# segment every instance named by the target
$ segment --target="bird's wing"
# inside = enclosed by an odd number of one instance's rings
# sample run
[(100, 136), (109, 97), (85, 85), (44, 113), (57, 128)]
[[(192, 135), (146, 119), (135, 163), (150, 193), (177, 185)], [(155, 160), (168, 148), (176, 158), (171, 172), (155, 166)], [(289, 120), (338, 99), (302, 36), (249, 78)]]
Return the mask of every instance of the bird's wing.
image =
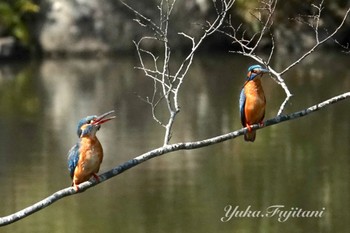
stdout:
[(242, 124), (245, 128), (246, 124), (245, 113), (244, 109), (245, 109), (246, 96), (244, 92), (244, 88), (242, 88), (240, 95), (239, 106), (241, 121)]
[(69, 150), (68, 155), (68, 167), (70, 174), (71, 178), (73, 179), (75, 169), (78, 163), (79, 159), (79, 145), (78, 143), (75, 145)]

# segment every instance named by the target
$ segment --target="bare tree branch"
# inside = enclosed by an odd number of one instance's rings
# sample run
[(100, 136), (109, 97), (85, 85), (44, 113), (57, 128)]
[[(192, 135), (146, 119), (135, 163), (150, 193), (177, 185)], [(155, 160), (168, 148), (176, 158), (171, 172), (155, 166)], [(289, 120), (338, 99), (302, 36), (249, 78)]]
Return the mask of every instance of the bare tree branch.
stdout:
[[(216, 30), (221, 33), (222, 33), (232, 39), (232, 43), (240, 45), (241, 50), (237, 51), (231, 51), (229, 52), (240, 54), (249, 57), (257, 62), (266, 66), (271, 72), (271, 74), (275, 77), (274, 79), (281, 87), (285, 91), (286, 96), (279, 109), (276, 115), (281, 115), (284, 110), (286, 105), (292, 96), (292, 95), (282, 76), (293, 67), (302, 61), (324, 43), (333, 37), (343, 26), (350, 12), (350, 7), (346, 12), (339, 26), (334, 31), (324, 38), (322, 39), (319, 34), (320, 28), (321, 13), (323, 9), (323, 0), (321, 1), (319, 5), (312, 4), (311, 7), (315, 9), (316, 13), (312, 15), (304, 16), (308, 18), (309, 21), (303, 20), (301, 16), (295, 20), (307, 25), (313, 29), (315, 40), (315, 44), (307, 51), (281, 71), (275, 70), (270, 64), (274, 54), (275, 42), (273, 35), (270, 31), (270, 29), (274, 23), (273, 20), (273, 15), (275, 11), (278, 0), (270, 0), (268, 1), (261, 1), (262, 7), (257, 8), (259, 15), (253, 15), (258, 22), (262, 25), (262, 29), (248, 38), (247, 39), (245, 31), (241, 32), (242, 24), (237, 27), (232, 26), (231, 18), (229, 18), (228, 25), (224, 26), (224, 30)], [(256, 51), (260, 44), (264, 35), (266, 35), (269, 31), (270, 41), (271, 39), (272, 46), (267, 60), (264, 60), (261, 56), (257, 55)], [(348, 50), (349, 45), (341, 47)], [(262, 16), (262, 14), (266, 14), (265, 21)]]
[[(154, 103), (153, 101), (146, 101), (151, 106), (153, 118), (154, 120), (165, 128), (165, 132), (163, 141), (163, 145), (167, 145), (171, 138), (171, 132), (176, 116), (180, 110), (180, 105), (178, 100), (179, 93), (185, 78), (192, 64), (194, 55), (205, 39), (217, 31), (223, 23), (227, 13), (232, 6), (235, 0), (228, 0), (212, 1), (217, 13), (216, 18), (211, 22), (207, 22), (207, 24), (202, 35), (197, 39), (193, 36), (187, 34), (183, 32), (178, 32), (178, 35), (183, 37), (191, 41), (192, 47), (190, 51), (185, 57), (177, 68), (172, 73), (170, 70), (170, 62), (172, 49), (169, 43), (168, 33), (170, 17), (175, 4), (176, 0), (171, 1), (167, 0), (161, 0), (158, 7), (159, 13), (159, 23), (156, 23), (144, 16), (130, 6), (123, 2), (123, 3), (140, 18), (143, 19), (142, 26), (149, 24), (149, 28), (152, 30), (158, 30), (161, 32), (162, 38), (156, 37), (143, 37), (138, 42), (134, 42), (140, 63), (140, 67), (136, 68), (143, 71), (146, 77), (153, 79), (156, 82), (160, 84), (162, 95), (162, 101), (164, 102), (169, 114), (168, 120), (160, 120), (155, 113), (155, 109), (161, 102)], [(155, 53), (141, 48), (141, 43), (145, 40), (161, 41), (162, 43), (163, 54), (156, 56)], [(144, 63), (145, 55), (149, 56), (153, 61), (153, 65), (151, 68)], [(156, 88), (157, 84), (153, 86)]]
[[(190, 142), (184, 142), (173, 144), (168, 144), (140, 155), (104, 173), (99, 176), (99, 183), (95, 179), (85, 182), (78, 185), (79, 189), (79, 193), (72, 187), (65, 188), (56, 192), (44, 199), (24, 209), (12, 214), (0, 218), (0, 226), (4, 226), (13, 223), (26, 217), (47, 207), (61, 199), (68, 196), (77, 194), (100, 184), (148, 160), (162, 155), (181, 150), (189, 150), (196, 149), (224, 142), (224, 141), (231, 140), (246, 133), (248, 129), (246, 127), (238, 130), (203, 140)], [(350, 98), (350, 91), (326, 100), (322, 102), (297, 112), (286, 115), (281, 115), (265, 121), (263, 125), (257, 124), (251, 126), (252, 130), (257, 130), (291, 120), (297, 119), (303, 117), (346, 99)]]
[(145, 16), (136, 10), (131, 7), (122, 0), (120, 0), (121, 3), (133, 12), (135, 13), (135, 15), (139, 18), (137, 18), (133, 20), (139, 24), (139, 25), (143, 27), (147, 27), (151, 29), (153, 31), (161, 38), (165, 37), (164, 36), (162, 30), (149, 18)]
[(263, 26), (260, 33), (259, 33), (260, 35), (254, 46), (250, 49), (250, 54), (253, 54), (257, 48), (266, 32), (270, 30), (269, 29), (273, 23), (272, 18), (277, 4), (277, 0), (275, 1), (271, 0), (268, 2), (263, 2), (262, 0), (262, 4), (266, 6), (263, 9), (267, 11), (268, 12), (267, 17), (267, 18), (264, 23), (261, 19), (258, 18), (259, 21)]
[[(341, 23), (339, 25), (333, 32), (323, 39), (320, 39), (319, 35), (318, 34), (318, 25), (315, 29), (316, 41), (315, 45), (311, 48), (295, 61), (292, 63), (279, 73), (281, 76), (293, 67), (299, 63), (312, 53), (321, 45), (333, 37), (343, 26), (350, 12), (350, 8), (348, 8), (343, 18)], [(321, 13), (322, 5), (323, 1), (322, 1), (320, 6), (319, 7), (319, 15), (316, 16), (316, 21), (319, 21), (319, 18)]]

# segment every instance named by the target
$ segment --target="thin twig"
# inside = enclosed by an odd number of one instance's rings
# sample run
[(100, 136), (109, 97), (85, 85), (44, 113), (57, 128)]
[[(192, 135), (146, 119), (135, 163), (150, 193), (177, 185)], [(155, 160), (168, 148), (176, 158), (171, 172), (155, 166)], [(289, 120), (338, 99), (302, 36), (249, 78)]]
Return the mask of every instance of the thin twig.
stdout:
[(272, 19), (277, 3), (277, 0), (270, 0), (269, 3), (266, 3), (262, 2), (268, 7), (265, 9), (268, 9), (268, 15), (266, 20), (264, 24), (263, 22), (263, 27), (260, 33), (260, 35), (256, 42), (255, 41), (255, 45), (251, 48), (250, 53), (251, 54), (253, 54), (254, 53), (256, 49), (259, 45), (262, 39), (265, 34), (265, 32), (269, 30), (270, 26), (273, 24)]
[[(281, 76), (293, 67), (299, 63), (312, 53), (321, 45), (333, 37), (343, 26), (350, 12), (350, 8), (348, 8), (343, 18), (341, 23), (339, 25), (333, 32), (323, 39), (321, 40), (318, 39), (315, 45), (311, 48), (295, 61), (285, 68), (283, 71), (279, 72), (279, 76), (280, 74)], [(321, 5), (320, 8), (322, 7)]]
[(145, 23), (142, 23), (140, 19), (135, 19), (135, 22), (139, 23), (142, 27), (147, 27), (151, 28), (151, 30), (155, 32), (160, 38), (164, 38), (164, 34), (163, 34), (161, 29), (149, 18), (148, 18), (130, 6), (122, 0), (119, 1), (130, 10), (136, 14), (134, 15), (136, 15), (141, 18), (141, 19), (145, 21)]
[[(153, 118), (165, 128), (165, 132), (164, 136), (163, 145), (167, 145), (169, 143), (171, 136), (171, 131), (177, 114), (179, 113), (180, 109), (178, 98), (181, 87), (192, 63), (194, 55), (205, 39), (217, 31), (222, 25), (228, 11), (233, 6), (234, 0), (220, 0), (220, 2), (213, 1), (217, 14), (216, 18), (211, 22), (207, 22), (207, 26), (204, 30), (203, 34), (197, 39), (183, 32), (177, 33), (192, 42), (192, 47), (190, 51), (180, 64), (180, 66), (172, 73), (170, 70), (170, 62), (172, 49), (169, 43), (168, 35), (170, 16), (174, 7), (176, 0), (171, 1), (167, 0), (162, 0), (158, 6), (160, 22), (158, 24), (150, 20), (129, 6), (127, 7), (145, 20), (152, 26), (160, 30), (162, 35), (162, 43), (163, 53), (160, 57), (162, 67), (158, 68), (158, 56), (155, 56), (153, 52), (142, 49), (140, 45), (143, 40), (160, 40), (155, 37), (142, 37), (139, 42), (134, 42), (137, 51), (141, 66), (136, 68), (143, 70), (146, 76), (147, 77), (152, 79), (160, 85), (164, 102), (170, 115), (166, 123), (162, 122), (155, 115), (155, 107), (152, 102), (150, 105), (152, 109)], [(143, 54), (149, 55), (154, 62), (154, 67), (150, 68), (145, 66)], [(221, 4), (221, 10), (220, 8), (215, 4)]]

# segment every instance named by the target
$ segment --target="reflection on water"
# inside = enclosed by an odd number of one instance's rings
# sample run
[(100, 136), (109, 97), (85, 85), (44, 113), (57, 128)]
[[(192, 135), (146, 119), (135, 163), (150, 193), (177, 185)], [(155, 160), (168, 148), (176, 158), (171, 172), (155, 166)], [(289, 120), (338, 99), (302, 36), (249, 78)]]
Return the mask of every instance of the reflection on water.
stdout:
[[(349, 218), (350, 198), (348, 194), (350, 173), (349, 140), (350, 136), (349, 113), (349, 102), (345, 101), (302, 119), (270, 127), (258, 132), (256, 143), (244, 143), (242, 138), (199, 150), (178, 152), (151, 160), (84, 193), (63, 199), (48, 208), (12, 225), (2, 228), (1, 232), (60, 232), (175, 232), (280, 232), (287, 228), (292, 232), (343, 232), (350, 227)], [(152, 120), (149, 107), (136, 96), (152, 95), (152, 81), (145, 79), (141, 73), (133, 69), (137, 61), (131, 58), (109, 60), (46, 60), (39, 63), (17, 64), (1, 64), (0, 69), (0, 175), (0, 215), (4, 216), (28, 206), (70, 184), (66, 163), (66, 154), (71, 146), (77, 141), (76, 124), (81, 117), (115, 109), (118, 116), (116, 120), (105, 125), (99, 133), (105, 152), (105, 159), (100, 170), (105, 171), (127, 160), (162, 144), (163, 129)], [(252, 62), (232, 56), (196, 59), (181, 94), (181, 112), (176, 121), (172, 142), (197, 140), (228, 132), (240, 128), (238, 109), (238, 95), (245, 76), (246, 69)], [(327, 62), (317, 57), (289, 72), (286, 81), (295, 95), (285, 111), (290, 112), (316, 103), (350, 89), (349, 72), (347, 68), (350, 58), (327, 55)], [(234, 218), (224, 224), (220, 221), (226, 205), (239, 206), (242, 211), (250, 206), (255, 210), (263, 210), (272, 205), (284, 205), (286, 209), (297, 208), (308, 210), (326, 210), (323, 218), (291, 218), (282, 224), (275, 218)], [(266, 118), (275, 116), (284, 96), (283, 91), (269, 78), (263, 81), (268, 102)]]

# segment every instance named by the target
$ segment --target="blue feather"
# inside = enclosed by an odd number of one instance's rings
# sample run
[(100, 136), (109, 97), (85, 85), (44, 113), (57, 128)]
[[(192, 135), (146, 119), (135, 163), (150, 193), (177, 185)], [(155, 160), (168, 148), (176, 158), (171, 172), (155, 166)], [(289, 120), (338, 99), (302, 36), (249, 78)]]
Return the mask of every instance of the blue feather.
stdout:
[(68, 167), (70, 174), (70, 175), (73, 180), (74, 174), (74, 172), (79, 160), (79, 153), (80, 155), (79, 148), (79, 143), (78, 143), (75, 145), (69, 150), (68, 155)]
[(246, 96), (244, 92), (244, 87), (243, 87), (240, 94), (239, 104), (239, 108), (240, 112), (241, 122), (244, 127), (246, 126), (245, 112), (244, 110), (245, 108)]
[[(268, 73), (270, 71), (268, 70), (263, 68), (259, 65), (253, 65), (249, 67), (248, 70), (248, 76), (250, 71), (251, 73), (250, 72), (250, 76), (247, 77), (248, 82), (249, 81), (253, 80), (256, 76), (262, 72), (264, 73)], [(251, 72), (255, 70), (256, 70), (256, 72)], [(257, 72), (259, 73), (256, 73)]]
[(78, 122), (77, 133), (78, 137), (81, 137), (82, 132), (81, 127), (97, 117), (98, 116), (94, 115), (92, 116), (88, 116), (82, 119)]
[(259, 65), (253, 65), (248, 68), (248, 72), (254, 70), (255, 69), (259, 69), (260, 70), (263, 68)]

